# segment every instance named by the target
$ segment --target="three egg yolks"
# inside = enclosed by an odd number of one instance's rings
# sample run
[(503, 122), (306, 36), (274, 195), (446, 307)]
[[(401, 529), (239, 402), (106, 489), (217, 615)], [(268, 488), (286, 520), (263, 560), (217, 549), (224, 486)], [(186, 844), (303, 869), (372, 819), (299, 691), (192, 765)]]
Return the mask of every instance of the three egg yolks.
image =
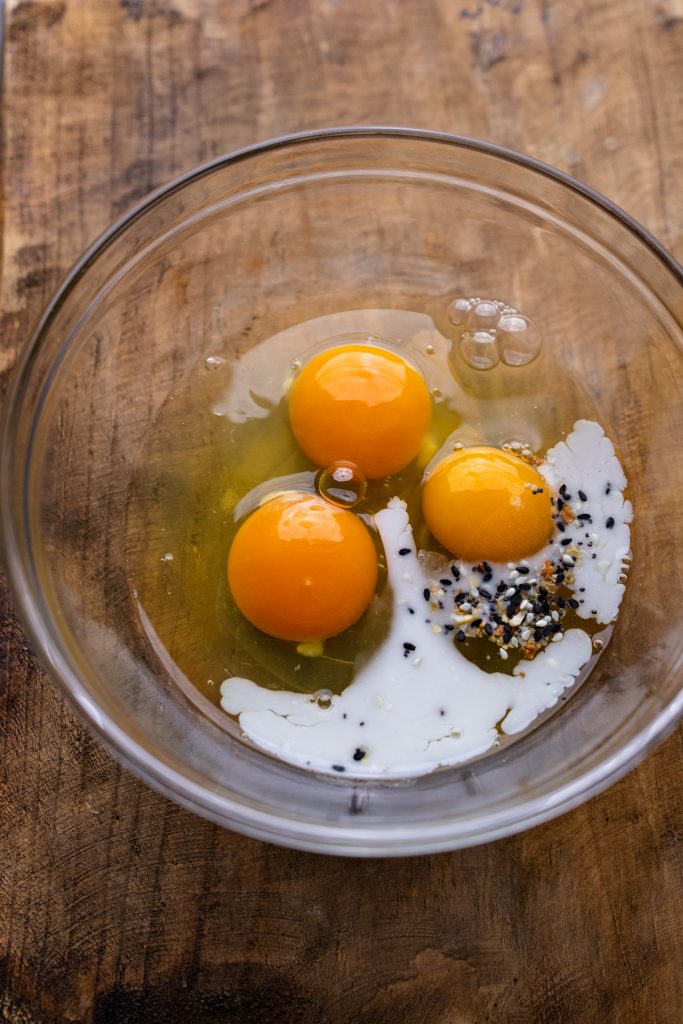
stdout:
[(515, 561), (536, 552), (547, 543), (553, 532), (551, 496), (549, 487), (536, 468), (509, 452), (486, 446), (474, 446), (457, 451), (440, 461), (428, 476), (423, 486), (422, 503), (424, 518), (433, 535), (451, 554), (473, 563), (486, 559), (492, 562)]
[[(273, 497), (255, 510), (241, 525), (231, 546), (227, 569), (230, 589), (238, 608), (254, 626), (273, 637), (296, 642), (327, 639), (355, 623), (368, 607), (377, 585), (377, 553), (367, 528), (358, 516), (315, 495), (291, 492)], [(305, 363), (289, 391), (289, 411), (292, 430), (303, 452), (322, 468), (342, 459), (355, 463), (369, 480), (398, 473), (416, 456), (431, 416), (431, 401), (425, 381), (417, 371), (394, 352), (367, 345), (353, 344), (324, 350)], [(431, 533), (450, 554), (471, 562), (514, 562), (541, 549), (553, 533), (551, 496), (547, 484), (535, 468), (510, 452), (490, 447), (478, 446), (461, 449), (442, 459), (425, 478), (422, 495), (423, 514)]]
[(272, 498), (255, 510), (241, 525), (233, 541), (228, 558), (228, 579), (231, 592), (239, 609), (254, 626), (273, 637), (298, 642), (325, 639), (338, 634), (356, 622), (366, 609), (376, 589), (378, 571), (377, 552), (364, 521), (350, 511), (339, 508), (316, 496), (302, 493), (287, 493)]
[(298, 444), (311, 461), (323, 468), (340, 458), (355, 463), (367, 479), (377, 479), (400, 472), (418, 453), (421, 441), (431, 419), (431, 401), (428, 389), (422, 375), (396, 353), (369, 345), (351, 344), (322, 351), (307, 362), (293, 382), (289, 395), (290, 424)]

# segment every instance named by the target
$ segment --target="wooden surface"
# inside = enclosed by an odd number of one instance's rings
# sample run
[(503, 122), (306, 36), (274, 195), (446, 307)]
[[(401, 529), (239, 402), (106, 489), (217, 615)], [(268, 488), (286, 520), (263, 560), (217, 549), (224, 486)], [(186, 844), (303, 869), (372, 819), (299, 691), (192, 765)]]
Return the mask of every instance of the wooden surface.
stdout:
[[(229, 834), (183, 812), (130, 777), (83, 732), (35, 664), (0, 581), (0, 1021), (23, 1024), (69, 1021), (270, 1024), (479, 1024), (483, 1022), (680, 1023), (683, 1012), (683, 734), (680, 730), (636, 771), (590, 804), (528, 834), (482, 848), (421, 859), (353, 862), (284, 851)], [(116, 216), (156, 186), (216, 154), (279, 133), (329, 124), (384, 122), (451, 130), (507, 144), (564, 168), (614, 198), (683, 258), (683, 0), (100, 0), (7, 0), (5, 15), (2, 178), (3, 200), (0, 395), (17, 351), (45, 301), (75, 256)]]

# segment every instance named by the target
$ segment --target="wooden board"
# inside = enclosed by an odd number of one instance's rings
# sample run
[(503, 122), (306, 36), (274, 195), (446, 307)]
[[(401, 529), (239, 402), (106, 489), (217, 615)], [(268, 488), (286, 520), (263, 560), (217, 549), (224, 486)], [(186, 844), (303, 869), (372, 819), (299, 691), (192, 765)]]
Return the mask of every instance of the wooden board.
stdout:
[[(35, 663), (0, 582), (0, 1019), (11, 1024), (170, 1022), (427, 1024), (650, 1022), (679, 1024), (683, 1003), (683, 734), (680, 730), (636, 771), (591, 803), (530, 833), (478, 849), (419, 859), (355, 862), (285, 851), (229, 834), (180, 810), (136, 781), (86, 736)], [(565, 169), (617, 200), (683, 258), (683, 0), (110, 0), (8, 0), (5, 13), (2, 177), (3, 207), (0, 360), (0, 395), (18, 350), (49, 295), (74, 258), (111, 220), (156, 186), (216, 154), (280, 133), (331, 124), (383, 122), (450, 130), (507, 144)]]

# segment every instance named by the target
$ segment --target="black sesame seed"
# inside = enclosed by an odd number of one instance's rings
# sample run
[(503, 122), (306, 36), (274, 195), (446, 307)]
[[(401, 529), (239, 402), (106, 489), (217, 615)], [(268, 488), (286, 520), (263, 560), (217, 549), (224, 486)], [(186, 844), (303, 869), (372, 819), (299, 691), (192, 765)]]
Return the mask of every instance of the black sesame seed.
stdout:
[(547, 597), (548, 593), (547, 589), (543, 586), (539, 586), (539, 593), (543, 598)]
[(586, 592), (585, 591), (585, 587), (580, 587), (579, 590), (582, 593)]
[(605, 495), (609, 495), (611, 491), (611, 485), (612, 484), (608, 483), (605, 490)]
[(491, 572), (486, 572), (482, 578), (482, 582), (486, 583), (490, 581), (493, 577), (493, 573)]
[(491, 623), (486, 623), (484, 627), (484, 631), (486, 635), (491, 636), (493, 632), (493, 627)]
[(479, 627), (482, 623), (482, 619), (481, 618), (477, 618), (471, 622), (471, 628), (475, 629)]
[(518, 590), (523, 591), (529, 591), (531, 588), (531, 584), (527, 582), (525, 582), (518, 585)]
[(532, 488), (532, 494), (534, 495), (539, 494), (543, 494), (544, 492), (543, 488), (534, 487), (536, 488)]
[(518, 565), (516, 568), (518, 573), (522, 575), (524, 575), (529, 574), (530, 570), (527, 566)]
[(559, 493), (564, 496), (566, 492), (566, 485), (562, 484), (559, 489)]
[(359, 724), (360, 727), (364, 727), (365, 725), (365, 721), (360, 721)]
[(536, 615), (540, 614), (541, 610), (541, 603), (535, 600), (532, 604), (532, 610)]
[(552, 623), (550, 627), (548, 627), (551, 631), (554, 634), (558, 632), (563, 628), (561, 623), (559, 622), (554, 622), (556, 623)]
[(426, 601), (430, 601), (431, 595), (429, 588), (424, 588), (423, 592), (423, 596)]
[(557, 507), (559, 512), (560, 511), (561, 512), (564, 506), (564, 502), (562, 498), (559, 498), (557, 502)]
[(454, 630), (455, 627), (451, 624), (445, 624), (443, 628), (445, 632), (449, 632)]
[(553, 627), (552, 625), (548, 625), (543, 628), (543, 636), (546, 637), (551, 635), (553, 631)]
[(569, 599), (568, 603), (571, 608), (577, 609), (579, 606), (579, 602), (575, 599), (571, 598), (573, 599)]
[(408, 607), (407, 609), (410, 615), (411, 613), (411, 615), (415, 614), (414, 610), (412, 607)]
[(398, 552), (399, 556), (404, 556), (410, 554), (411, 550), (412, 549), (408, 548), (405, 547), (400, 549), (399, 550)]
[(595, 553), (593, 553), (591, 557), (593, 558), (591, 559), (596, 559), (596, 557), (597, 557)]
[(512, 638), (512, 631), (508, 626), (504, 627), (503, 638), (504, 643), (509, 643)]
[(580, 488), (578, 491), (578, 495), (581, 501), (584, 502), (588, 500), (586, 495)]
[(457, 631), (456, 636), (456, 640), (459, 642), (464, 642), (465, 638), (465, 632), (461, 629)]
[(479, 590), (479, 594), (488, 601), (492, 598), (492, 594), (486, 589), (480, 586)]
[(562, 571), (558, 571), (555, 575), (555, 580), (558, 584), (563, 582), (565, 578), (565, 573)]
[(353, 760), (358, 762), (363, 760), (365, 755), (365, 751), (361, 748), (356, 748), (353, 754)]
[(572, 542), (572, 537), (569, 537), (561, 539), (560, 543), (562, 546), (566, 546), (571, 544)]
[(342, 715), (342, 718), (345, 719), (347, 718), (347, 713), (344, 712)]
[(460, 571), (458, 567), (456, 566), (452, 566), (451, 569), (452, 575), (457, 582), (460, 578)]
[(509, 618), (513, 617), (516, 613), (518, 609), (518, 604), (512, 600), (506, 607), (506, 613)]
[(615, 521), (613, 517), (609, 517), (606, 521), (605, 525), (607, 529), (612, 529), (614, 525)]
[(332, 765), (332, 770), (338, 772), (342, 773), (345, 772), (345, 767), (340, 765)]
[(564, 533), (566, 528), (564, 523), (560, 520), (558, 520), (556, 524), (559, 531)]
[(450, 579), (445, 578), (439, 580), (440, 585), (444, 587), (449, 587), (451, 586), (453, 581)]
[(445, 709), (441, 708), (439, 710), (439, 715), (443, 717), (444, 715), (445, 717), (446, 713)]
[(534, 641), (537, 643), (542, 639), (543, 635), (543, 633), (541, 629), (536, 629), (534, 632)]
[(582, 513), (577, 516), (578, 520), (582, 521), (586, 521), (586, 522), (591, 520), (591, 518), (590, 514), (586, 513)]
[(403, 648), (407, 651), (413, 651), (416, 649), (416, 645), (414, 643), (408, 642), (404, 642), (403, 644)]
[(489, 563), (485, 560), (482, 563), (482, 567), (485, 572), (488, 573), (492, 573), (491, 567)]
[(597, 610), (595, 609), (591, 609), (591, 614), (593, 615), (597, 615)]
[(564, 608), (566, 604), (565, 600), (561, 597), (557, 597), (557, 604), (559, 608)]

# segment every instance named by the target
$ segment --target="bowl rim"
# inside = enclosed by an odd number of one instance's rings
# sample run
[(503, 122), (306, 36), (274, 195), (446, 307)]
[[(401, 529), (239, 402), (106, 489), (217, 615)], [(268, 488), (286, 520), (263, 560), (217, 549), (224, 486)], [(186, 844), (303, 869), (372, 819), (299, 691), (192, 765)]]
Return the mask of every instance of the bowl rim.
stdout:
[[(412, 834), (389, 824), (351, 831), (343, 825), (318, 825), (250, 807), (236, 798), (215, 794), (158, 759), (99, 709), (60, 650), (37, 607), (27, 568), (19, 552), (6, 486), (0, 490), (0, 548), (6, 568), (11, 596), (35, 653), (49, 675), (54, 678), (71, 707), (111, 753), (133, 773), (177, 803), (221, 825), (265, 841), (316, 852), (357, 856), (401, 856), (445, 851), (484, 843), (531, 828), (577, 806), (619, 779), (671, 732), (683, 712), (683, 688), (662, 708), (652, 721), (614, 755), (550, 794), (488, 816), (474, 828), (458, 834), (451, 823), (415, 826)], [(403, 127), (362, 125), (325, 128), (287, 134), (223, 154), (194, 168), (148, 194), (104, 231), (81, 255), (48, 302), (34, 330), (17, 357), (5, 398), (0, 437), (0, 479), (9, 479), (15, 456), (12, 440), (13, 429), (33, 355), (40, 346), (45, 330), (81, 276), (124, 231), (161, 201), (213, 171), (275, 150), (322, 141), (378, 137), (436, 142), (497, 157), (553, 181), (593, 203), (634, 234), (659, 259), (683, 288), (683, 267), (666, 248), (632, 216), (596, 190), (544, 162), (497, 144), (447, 132)]]

